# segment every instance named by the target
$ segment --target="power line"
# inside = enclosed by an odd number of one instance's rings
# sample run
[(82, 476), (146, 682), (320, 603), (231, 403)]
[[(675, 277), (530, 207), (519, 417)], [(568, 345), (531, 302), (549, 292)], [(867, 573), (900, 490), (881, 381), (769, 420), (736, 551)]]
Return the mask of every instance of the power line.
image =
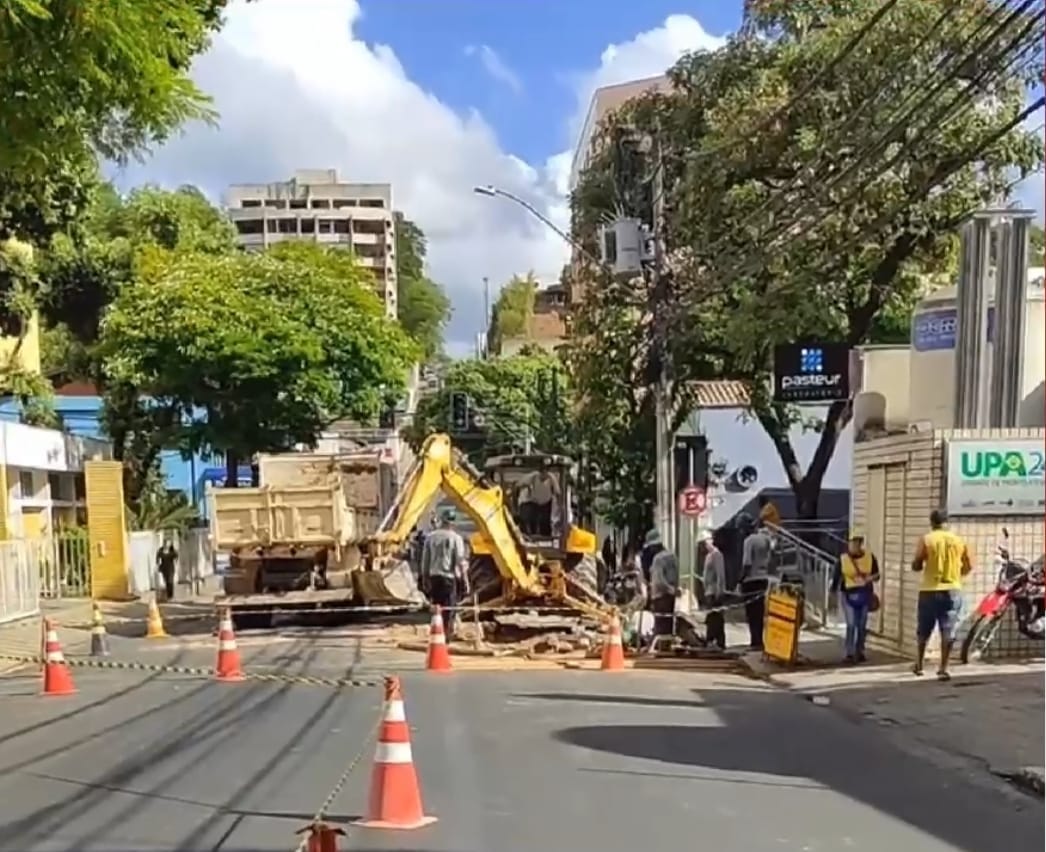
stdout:
[[(813, 208), (808, 202), (803, 208), (800, 214), (791, 221), (778, 228), (773, 227), (754, 239), (759, 240), (769, 239), (769, 242), (761, 246), (755, 257), (750, 257), (724, 275), (718, 275), (720, 279), (733, 279), (738, 276), (745, 274), (764, 261), (772, 250), (777, 247), (781, 238), (790, 235), (795, 238), (795, 227), (800, 227), (803, 216)], [(842, 206), (844, 202), (850, 200), (891, 167), (916, 143), (920, 141), (926, 133), (946, 111), (953, 115), (962, 107), (964, 100), (971, 100), (970, 92), (975, 92), (975, 85), (970, 85), (934, 116), (916, 137), (907, 141), (886, 164), (877, 169), (878, 173), (862, 183), (855, 192), (848, 193), (841, 199), (835, 202), (835, 206)], [(910, 109), (906, 114), (893, 121), (885, 133), (862, 153), (841, 173), (833, 178), (820, 194), (825, 194), (841, 182), (842, 177), (846, 176), (854, 170), (854, 162), (858, 163), (866, 160), (869, 153), (876, 153), (886, 148), (895, 137), (898, 130), (911, 112)], [(944, 81), (945, 85), (958, 76), (958, 70), (962, 68), (1015, 19), (1012, 14), (1003, 26), (997, 29), (988, 40), (976, 46), (973, 51), (960, 61)], [(996, 66), (992, 65), (979, 74), (974, 83), (981, 83), (994, 74), (1005, 73), (1009, 66), (1001, 72), (997, 71)], [(995, 59), (999, 58), (1016, 43), (1022, 40), (1028, 31), (1026, 27)], [(1021, 8), (1014, 13), (1018, 15), (1031, 6), (1034, 0), (1025, 0)], [(856, 239), (866, 238), (870, 229), (865, 227)], [(966, 156), (957, 168), (965, 167), (971, 160)], [(873, 227), (881, 225), (885, 217), (881, 217), (873, 223)], [(941, 87), (940, 83), (931, 90), (935, 95)], [(925, 103), (926, 97), (920, 99), (917, 109)], [(1033, 109), (1024, 112), (1024, 118), (1035, 110)], [(984, 150), (986, 146), (978, 144), (978, 151)], [(1001, 6), (996, 8), (993, 16), (998, 13)], [(939, 186), (941, 181), (937, 181), (932, 185)], [(949, 176), (954, 173), (955, 169), (948, 172)], [(1008, 132), (1015, 124), (1007, 127)], [(896, 216), (895, 211), (889, 218)]]

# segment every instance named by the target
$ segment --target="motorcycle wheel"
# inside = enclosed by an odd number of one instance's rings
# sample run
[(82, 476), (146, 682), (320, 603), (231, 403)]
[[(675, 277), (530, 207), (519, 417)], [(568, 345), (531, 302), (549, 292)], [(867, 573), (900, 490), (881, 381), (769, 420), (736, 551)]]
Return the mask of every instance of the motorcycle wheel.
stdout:
[(991, 615), (979, 615), (971, 626), (961, 646), (960, 653), (960, 659), (963, 664), (969, 663), (971, 659), (977, 660), (991, 642), (1001, 622), (1001, 614)]

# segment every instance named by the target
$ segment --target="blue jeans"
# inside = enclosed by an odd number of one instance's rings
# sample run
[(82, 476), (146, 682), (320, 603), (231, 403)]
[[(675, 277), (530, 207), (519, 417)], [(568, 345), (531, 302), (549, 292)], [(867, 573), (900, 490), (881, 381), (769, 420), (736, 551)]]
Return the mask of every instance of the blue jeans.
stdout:
[(845, 643), (845, 650), (847, 657), (856, 657), (864, 654), (867, 632), (867, 625), (870, 608), (867, 601), (856, 606), (845, 594), (840, 594), (840, 601), (843, 607), (846, 622)]

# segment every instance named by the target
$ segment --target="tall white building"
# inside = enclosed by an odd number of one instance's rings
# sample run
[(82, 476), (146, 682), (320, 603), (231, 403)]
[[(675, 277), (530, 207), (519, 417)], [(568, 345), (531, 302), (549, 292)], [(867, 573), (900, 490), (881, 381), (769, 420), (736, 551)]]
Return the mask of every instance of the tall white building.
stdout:
[(387, 315), (397, 317), (397, 290), (394, 223), (391, 185), (386, 183), (341, 183), (336, 169), (318, 170), (298, 170), (289, 181), (266, 184), (240, 184), (229, 187), (225, 200), (229, 215), (237, 229), (241, 245), (248, 250), (261, 250), (280, 241), (308, 239), (326, 245), (351, 249), (361, 265), (371, 270), (375, 276), (377, 293), (383, 298)]

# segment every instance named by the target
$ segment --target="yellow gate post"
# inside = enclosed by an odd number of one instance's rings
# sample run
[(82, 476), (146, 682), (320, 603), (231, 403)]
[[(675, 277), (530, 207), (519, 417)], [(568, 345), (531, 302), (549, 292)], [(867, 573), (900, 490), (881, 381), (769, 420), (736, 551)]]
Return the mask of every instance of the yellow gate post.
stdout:
[(84, 466), (88, 532), (90, 552), (90, 594), (93, 599), (127, 600), (129, 596), (128, 580), (126, 520), (123, 489), (123, 467), (120, 461), (87, 461)]

